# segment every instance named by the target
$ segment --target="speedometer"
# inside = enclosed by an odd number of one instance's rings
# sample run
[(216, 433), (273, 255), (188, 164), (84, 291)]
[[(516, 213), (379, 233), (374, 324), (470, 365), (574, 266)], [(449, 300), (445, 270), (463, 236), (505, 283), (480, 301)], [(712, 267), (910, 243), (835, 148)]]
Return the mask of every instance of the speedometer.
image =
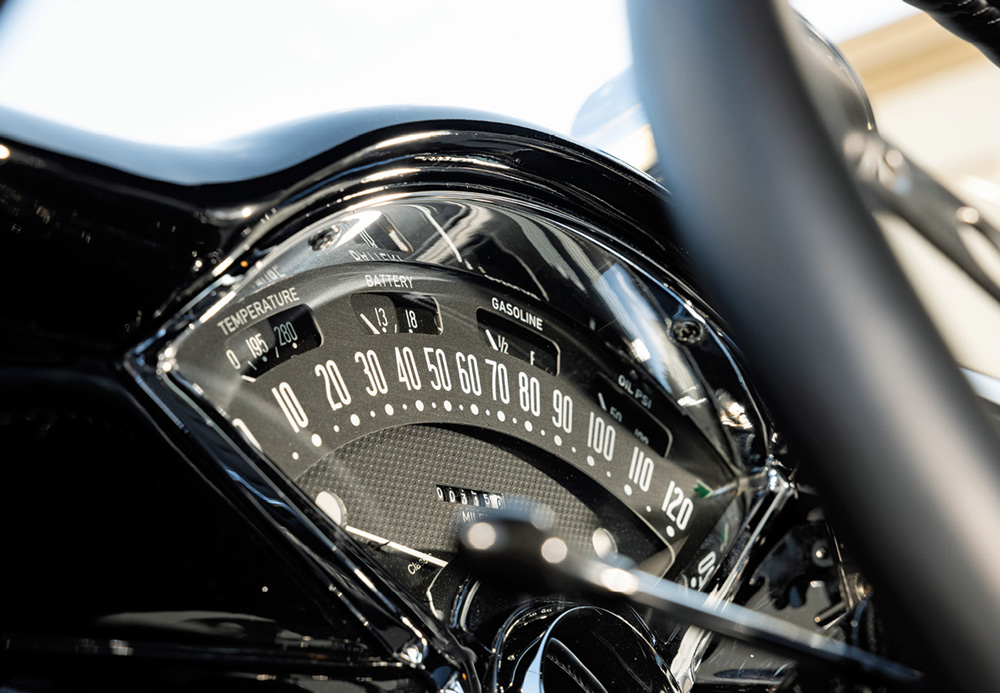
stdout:
[(453, 562), (454, 525), (509, 507), (548, 507), (572, 550), (601, 554), (619, 553), (660, 573), (702, 586), (741, 525), (740, 470), (717, 412), (719, 397), (728, 397), (727, 424), (752, 429), (737, 392), (707, 391), (695, 354), (724, 355), (723, 344), (688, 301), (594, 240), (583, 222), (501, 197), (442, 191), (397, 195), (300, 223), (303, 227), (254, 266), (173, 345), (166, 368), (229, 419), (235, 431), (292, 480), (332, 522), (340, 526), (411, 591), (433, 604), (438, 574)]
[(560, 539), (551, 550), (595, 556), (731, 600), (751, 574), (751, 552), (763, 527), (788, 494), (771, 452), (774, 442), (724, 329), (693, 287), (684, 256), (667, 235), (653, 236), (664, 192), (655, 182), (573, 146), (513, 127), (489, 129), (479, 122), (471, 132), (456, 124), (384, 131), (298, 171), (271, 181), (280, 192), (259, 208), (236, 204), (218, 214), (240, 221), (240, 243), (184, 302), (162, 333), (138, 350), (130, 367), (146, 390), (204, 452), (206, 474), (231, 492), (269, 540), (291, 545), (308, 572), (297, 577), (346, 606), (397, 663), (422, 669), (441, 689), (466, 676), (514, 689), (532, 671), (529, 653), (572, 623), (623, 635), (612, 648), (688, 679), (709, 645), (701, 630), (647, 620), (626, 608), (609, 611), (543, 585), (511, 596), (473, 572), (456, 549), (457, 526), (511, 510), (547, 516)]

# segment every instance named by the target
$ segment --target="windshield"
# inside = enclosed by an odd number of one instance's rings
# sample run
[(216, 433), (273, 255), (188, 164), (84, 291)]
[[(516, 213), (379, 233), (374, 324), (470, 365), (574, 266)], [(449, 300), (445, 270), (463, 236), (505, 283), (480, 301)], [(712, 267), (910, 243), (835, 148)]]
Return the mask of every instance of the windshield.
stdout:
[[(292, 6), (261, 2), (204, 2), (185, 0), (157, 6), (120, 0), (68, 3), (55, 0), (12, 0), (5, 4), (0, 29), (0, 105), (93, 132), (133, 141), (171, 146), (201, 146), (311, 116), (382, 105), (425, 105), (459, 107), (508, 116), (565, 135), (574, 134), (574, 122), (587, 99), (631, 65), (625, 2), (513, 1), (501, 5), (443, 0), (417, 3), (401, 0), (367, 3), (301, 2)], [(837, 41), (912, 10), (894, 0), (837, 3), (835, 13), (816, 0), (795, 2), (802, 13)]]

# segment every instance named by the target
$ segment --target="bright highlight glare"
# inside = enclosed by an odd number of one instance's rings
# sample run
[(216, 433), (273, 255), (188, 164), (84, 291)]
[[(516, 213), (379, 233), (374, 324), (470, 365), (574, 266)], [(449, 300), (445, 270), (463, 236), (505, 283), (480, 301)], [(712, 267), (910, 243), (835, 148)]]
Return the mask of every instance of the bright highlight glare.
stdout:
[(497, 537), (495, 528), (491, 525), (483, 522), (479, 522), (472, 525), (469, 529), (467, 537), (468, 544), (478, 550), (485, 550), (491, 548), (496, 542)]
[(541, 551), (542, 558), (549, 563), (554, 564), (559, 563), (565, 559), (568, 553), (568, 548), (564, 541), (555, 537), (550, 537), (542, 544)]
[(623, 594), (632, 594), (636, 592), (638, 588), (638, 581), (635, 576), (628, 572), (619, 568), (608, 568), (601, 573), (600, 582), (610, 591)]

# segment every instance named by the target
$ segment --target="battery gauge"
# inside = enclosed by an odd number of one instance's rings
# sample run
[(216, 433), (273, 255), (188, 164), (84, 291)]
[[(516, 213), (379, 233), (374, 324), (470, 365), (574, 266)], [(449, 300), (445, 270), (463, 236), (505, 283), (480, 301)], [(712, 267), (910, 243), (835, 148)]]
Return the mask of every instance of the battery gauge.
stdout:
[(351, 305), (363, 333), (375, 335), (394, 334), (427, 334), (436, 335), (442, 333), (442, 322), (437, 303), (432, 297), (410, 293), (356, 293), (350, 298)]

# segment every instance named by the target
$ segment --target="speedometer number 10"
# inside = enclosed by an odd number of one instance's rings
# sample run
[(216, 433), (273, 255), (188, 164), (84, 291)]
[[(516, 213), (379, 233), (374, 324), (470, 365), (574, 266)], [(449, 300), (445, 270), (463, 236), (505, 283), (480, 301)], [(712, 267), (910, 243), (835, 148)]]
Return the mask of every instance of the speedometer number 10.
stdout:
[(282, 382), (276, 387), (272, 387), (271, 391), (292, 429), (296, 433), (308, 426), (309, 419), (296, 395), (288, 382)]

